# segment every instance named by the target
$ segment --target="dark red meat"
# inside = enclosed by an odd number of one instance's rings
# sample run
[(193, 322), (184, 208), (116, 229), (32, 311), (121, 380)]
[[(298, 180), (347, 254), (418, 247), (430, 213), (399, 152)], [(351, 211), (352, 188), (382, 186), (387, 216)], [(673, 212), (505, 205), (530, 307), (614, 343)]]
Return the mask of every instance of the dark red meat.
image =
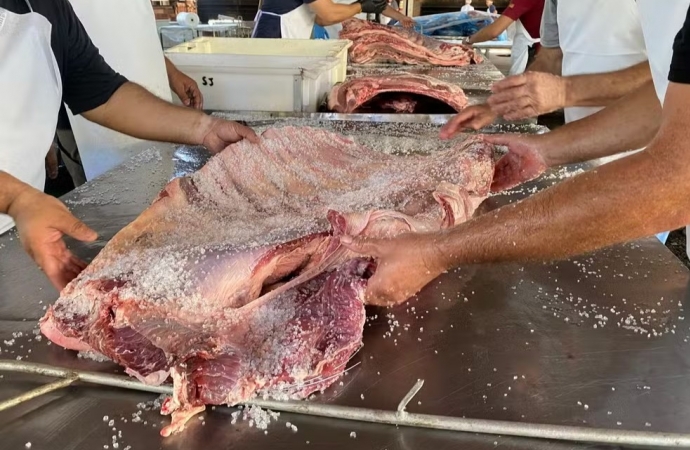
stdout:
[(339, 38), (352, 40), (353, 44), (349, 50), (350, 62), (357, 64), (386, 63), (413, 64), (424, 64), (440, 66), (462, 66), (481, 63), (483, 59), (469, 46), (447, 43), (419, 34), (414, 31), (399, 27), (391, 27), (358, 19), (350, 19), (342, 23), (343, 27)]

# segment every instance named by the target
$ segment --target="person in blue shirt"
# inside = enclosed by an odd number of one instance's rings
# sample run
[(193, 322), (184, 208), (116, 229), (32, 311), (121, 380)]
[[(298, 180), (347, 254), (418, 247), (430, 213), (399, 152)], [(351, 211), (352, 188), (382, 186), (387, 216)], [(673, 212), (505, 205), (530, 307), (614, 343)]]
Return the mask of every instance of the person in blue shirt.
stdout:
[(492, 3), (494, 3), (493, 0), (486, 0), (487, 12), (491, 14), (497, 14), (497, 10), (496, 6)]
[(335, 3), (331, 0), (265, 0), (255, 19), (256, 23), (252, 37), (263, 38), (311, 39), (313, 33), (314, 25), (328, 26), (342, 22), (360, 13), (379, 14), (385, 10), (388, 4), (387, 0), (359, 0), (351, 4), (345, 4)]

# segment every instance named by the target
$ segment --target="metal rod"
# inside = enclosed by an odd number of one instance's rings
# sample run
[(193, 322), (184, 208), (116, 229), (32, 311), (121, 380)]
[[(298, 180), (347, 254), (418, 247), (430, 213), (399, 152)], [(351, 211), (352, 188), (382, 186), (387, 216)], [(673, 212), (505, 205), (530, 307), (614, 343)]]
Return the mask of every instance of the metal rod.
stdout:
[[(292, 413), (371, 423), (475, 433), (601, 444), (649, 447), (690, 447), (690, 434), (682, 434), (584, 428), (579, 427), (450, 417), (422, 414), (408, 413), (400, 414), (396, 411), (379, 410), (295, 401), (253, 400), (246, 405), (254, 405), (267, 409)], [(0, 360), (0, 371), (7, 371), (37, 374), (61, 378), (68, 378), (74, 375), (84, 382), (149, 392), (168, 394), (172, 394), (172, 385), (149, 386), (124, 376), (75, 371), (34, 363)]]
[(79, 379), (76, 375), (72, 375), (71, 377), (59, 380), (45, 385), (4, 401), (0, 402), (0, 412), (10, 408), (35, 398), (68, 386)]
[(6, 371), (35, 374), (40, 375), (57, 378), (68, 378), (74, 375), (78, 377), (78, 380), (88, 383), (94, 384), (162, 394), (172, 394), (172, 386), (168, 385), (155, 386), (151, 385), (146, 385), (131, 377), (107, 374), (97, 372), (79, 371), (66, 369), (38, 363), (31, 363), (20, 361), (14, 361), (0, 360), (0, 371)]
[(424, 381), (423, 379), (418, 379), (414, 386), (410, 390), (403, 398), (399, 404), (397, 408), (397, 413), (404, 413), (405, 409), (408, 404), (412, 399), (419, 391), (423, 387)]

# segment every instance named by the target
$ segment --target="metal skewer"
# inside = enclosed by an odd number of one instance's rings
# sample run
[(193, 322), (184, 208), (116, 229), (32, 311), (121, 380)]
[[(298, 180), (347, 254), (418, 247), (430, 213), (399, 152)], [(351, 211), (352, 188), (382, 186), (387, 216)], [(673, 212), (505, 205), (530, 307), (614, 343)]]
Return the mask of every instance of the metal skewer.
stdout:
[[(257, 400), (246, 403), (268, 409), (285, 412), (363, 422), (453, 431), (589, 443), (650, 447), (690, 447), (690, 434), (682, 434), (584, 428), (580, 427), (460, 418), (403, 412), (339, 406), (312, 402)], [(65, 379), (59, 382), (52, 383), (0, 404), (8, 408), (41, 395), (69, 385), (77, 380), (88, 383), (162, 394), (172, 394), (172, 386), (168, 385), (154, 386), (146, 385), (134, 379), (124, 376), (65, 369), (36, 363), (0, 360), (0, 371), (35, 374)], [(419, 380), (407, 396), (411, 399), (421, 387)]]

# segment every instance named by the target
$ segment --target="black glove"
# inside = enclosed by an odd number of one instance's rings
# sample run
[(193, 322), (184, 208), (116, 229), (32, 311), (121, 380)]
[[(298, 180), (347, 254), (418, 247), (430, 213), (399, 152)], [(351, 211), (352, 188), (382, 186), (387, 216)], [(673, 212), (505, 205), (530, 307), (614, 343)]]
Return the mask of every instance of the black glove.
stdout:
[(361, 9), (363, 13), (372, 14), (380, 14), (385, 10), (388, 5), (388, 0), (358, 0), (361, 4)]

